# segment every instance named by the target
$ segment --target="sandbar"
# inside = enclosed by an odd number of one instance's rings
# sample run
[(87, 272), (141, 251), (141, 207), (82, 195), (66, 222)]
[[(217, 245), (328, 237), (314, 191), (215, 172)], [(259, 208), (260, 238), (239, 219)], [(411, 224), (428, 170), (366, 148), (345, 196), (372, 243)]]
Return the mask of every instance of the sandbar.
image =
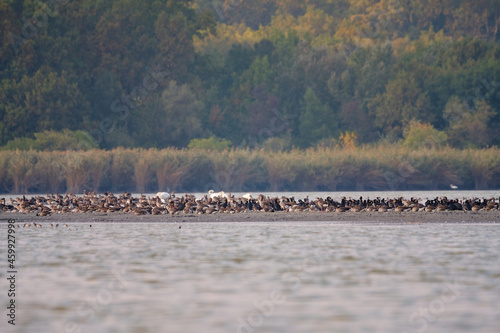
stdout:
[(0, 212), (0, 222), (5, 222), (9, 219), (13, 219), (18, 223), (36, 222), (41, 224), (48, 223), (164, 223), (207, 222), (328, 222), (342, 224), (411, 224), (434, 223), (469, 224), (500, 224), (500, 210), (473, 212), (469, 211), (415, 212), (410, 211), (400, 212), (391, 211), (383, 212), (345, 212), (341, 213), (316, 211), (312, 212), (274, 212), (270, 213), (258, 212), (247, 212), (232, 214), (227, 213), (205, 214), (182, 214), (143, 215), (137, 216), (130, 213), (117, 212), (113, 213), (101, 213), (97, 212), (54, 214), (47, 216), (36, 216), (37, 213)]

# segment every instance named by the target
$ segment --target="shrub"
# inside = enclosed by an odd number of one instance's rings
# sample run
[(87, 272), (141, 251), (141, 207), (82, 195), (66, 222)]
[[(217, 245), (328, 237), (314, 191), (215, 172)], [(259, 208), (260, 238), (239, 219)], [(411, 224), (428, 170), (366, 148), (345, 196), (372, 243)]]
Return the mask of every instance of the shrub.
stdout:
[(211, 137), (206, 139), (192, 139), (189, 144), (187, 148), (194, 149), (201, 149), (218, 151), (222, 151), (230, 148), (232, 144), (232, 142), (228, 140), (224, 139), (221, 139), (214, 136)]
[(410, 149), (432, 149), (442, 147), (446, 145), (447, 139), (446, 133), (436, 130), (430, 123), (424, 124), (417, 121), (411, 121), (409, 126), (404, 132), (404, 138), (403, 145)]
[(54, 151), (77, 150), (89, 150), (97, 147), (97, 146), (91, 136), (82, 130), (72, 131), (65, 129), (61, 132), (53, 131), (45, 131), (37, 133), (34, 133), (34, 139), (30, 138), (16, 138), (7, 142), (7, 144), (0, 149), (4, 150), (29, 150), (31, 149), (39, 151)]

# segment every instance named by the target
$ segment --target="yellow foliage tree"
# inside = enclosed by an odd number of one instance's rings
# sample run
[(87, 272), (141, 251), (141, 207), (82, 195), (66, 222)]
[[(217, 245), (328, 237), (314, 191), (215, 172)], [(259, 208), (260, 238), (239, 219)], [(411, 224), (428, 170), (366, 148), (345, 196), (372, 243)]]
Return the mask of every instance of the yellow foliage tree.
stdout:
[(339, 149), (352, 150), (357, 149), (357, 134), (353, 132), (345, 131), (347, 132), (343, 133), (339, 136), (338, 143), (335, 148)]

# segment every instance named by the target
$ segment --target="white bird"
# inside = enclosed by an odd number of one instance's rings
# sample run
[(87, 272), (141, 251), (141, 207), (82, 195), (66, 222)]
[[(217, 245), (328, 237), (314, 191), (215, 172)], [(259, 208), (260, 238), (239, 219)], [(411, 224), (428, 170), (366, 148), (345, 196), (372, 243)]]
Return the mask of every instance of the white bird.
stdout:
[(171, 198), (170, 197), (170, 194), (167, 192), (159, 192), (156, 194), (156, 198), (157, 197), (163, 202), (161, 203), (165, 203), (167, 199)]
[(217, 193), (214, 192), (214, 190), (209, 190), (208, 194), (209, 194), (212, 199), (215, 198), (219, 197), (220, 198), (226, 198), (228, 197), (225, 193), (224, 191), (221, 191)]
[(453, 189), (458, 189), (458, 186), (451, 184), (450, 183), (450, 188)]
[(241, 197), (247, 199), (249, 200), (252, 199), (252, 195), (249, 193), (246, 194)]

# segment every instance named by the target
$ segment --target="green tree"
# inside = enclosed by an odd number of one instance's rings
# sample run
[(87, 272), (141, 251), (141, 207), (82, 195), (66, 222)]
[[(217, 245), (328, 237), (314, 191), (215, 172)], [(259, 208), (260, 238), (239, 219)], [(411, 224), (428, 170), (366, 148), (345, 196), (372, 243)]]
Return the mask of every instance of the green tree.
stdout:
[(218, 20), (231, 24), (236, 23), (243, 23), (254, 29), (258, 29), (260, 25), (267, 25), (271, 20), (271, 16), (276, 12), (277, 2), (274, 0), (256, 0), (252, 1), (236, 0), (224, 0), (213, 2), (215, 10), (217, 14), (216, 16)]
[(189, 144), (187, 148), (194, 149), (199, 149), (208, 150), (221, 151), (226, 150), (230, 148), (232, 144), (231, 141), (224, 139), (218, 138), (214, 136), (213, 136), (209, 138), (199, 139), (192, 139)]
[(97, 148), (91, 136), (82, 130), (72, 131), (65, 129), (59, 132), (46, 130), (42, 132), (34, 133), (35, 139), (27, 138), (16, 138), (10, 141), (0, 149), (4, 150), (29, 150), (31, 149), (41, 151), (53, 151), (76, 150), (88, 150), (93, 148)]
[(389, 139), (396, 140), (402, 137), (403, 129), (409, 125), (411, 120), (432, 121), (432, 117), (429, 113), (429, 98), (417, 85), (414, 78), (407, 73), (401, 72), (395, 79), (390, 81), (386, 86), (386, 90), (384, 94), (380, 94), (374, 98), (372, 106), (375, 113), (375, 122), (377, 126), (381, 128)]
[(24, 76), (20, 81), (4, 79), (0, 86), (0, 121), (9, 129), (0, 140), (0, 145), (10, 139), (45, 130), (54, 130), (58, 131), (66, 128), (74, 130), (80, 128), (84, 128), (87, 123), (87, 115), (89, 108), (89, 104), (81, 93), (77, 84), (72, 82), (67, 73), (63, 71), (60, 75), (56, 73), (38, 70), (33, 77)]
[(299, 127), (302, 146), (306, 147), (314, 144), (322, 139), (334, 136), (337, 131), (336, 122), (332, 112), (327, 104), (322, 104), (320, 100), (312, 89), (308, 88), (304, 96), (302, 106), (302, 113), (300, 117), (300, 123)]
[(447, 137), (446, 133), (436, 130), (430, 123), (424, 124), (417, 121), (412, 120), (409, 125), (404, 131), (404, 136), (403, 145), (408, 148), (413, 149), (434, 149), (439, 148), (445, 145), (447, 141)]
[(489, 125), (492, 118), (495, 114), (490, 106), (483, 100), (476, 101), (476, 105), (472, 107), (458, 97), (453, 95), (448, 102), (443, 113), (445, 119), (449, 121), (449, 127), (447, 131), (451, 144), (456, 147), (487, 147), (491, 142), (493, 137), (492, 130)]
[(270, 84), (273, 77), (273, 72), (268, 59), (267, 54), (262, 57), (257, 56), (251, 65), (248, 70), (243, 73), (241, 79), (242, 83), (249, 87), (255, 87), (261, 84), (271, 85)]
[(459, 1), (450, 1), (446, 4), (449, 6), (451, 16), (448, 22), (448, 28), (453, 34), (463, 36), (465, 35), (497, 41), (500, 39), (500, 33), (499, 29), (500, 21), (500, 3), (495, 0), (483, 0), (471, 1), (461, 0)]
[(174, 81), (170, 81), (165, 89), (161, 94), (161, 98), (151, 99), (131, 113), (130, 117), (131, 119), (128, 123), (129, 132), (134, 138), (136, 145), (146, 147), (156, 147), (163, 148), (171, 146), (180, 147), (186, 147), (192, 139), (202, 136), (204, 132), (201, 125), (201, 121), (199, 115), (204, 106), (202, 102), (197, 99), (195, 95), (187, 84), (179, 85)]

